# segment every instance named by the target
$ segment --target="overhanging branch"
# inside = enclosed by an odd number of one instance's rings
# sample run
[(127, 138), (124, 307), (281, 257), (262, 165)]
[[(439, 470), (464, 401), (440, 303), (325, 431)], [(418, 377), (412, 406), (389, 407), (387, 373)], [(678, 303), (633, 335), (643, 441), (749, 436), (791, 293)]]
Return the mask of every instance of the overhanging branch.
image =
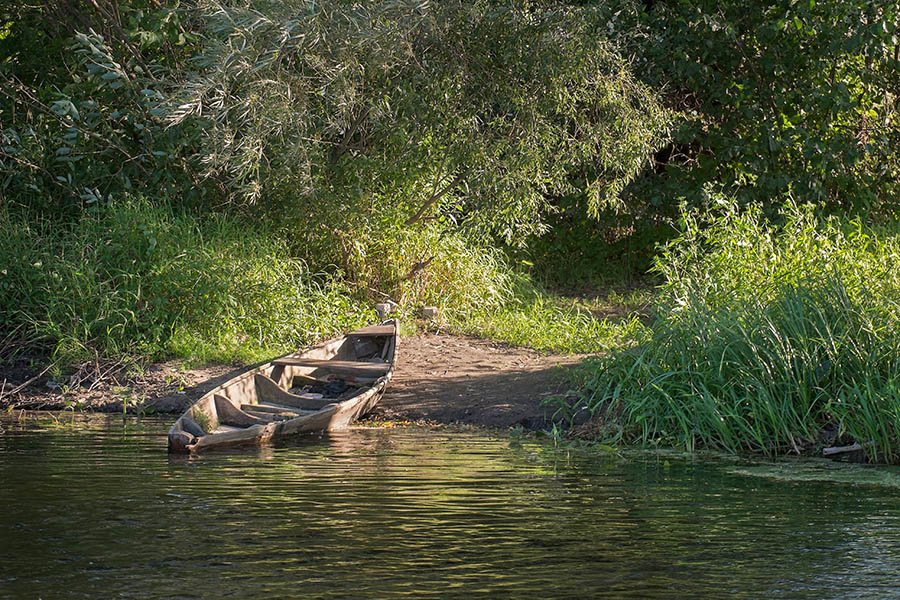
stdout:
[(416, 214), (409, 218), (405, 223), (406, 227), (412, 225), (424, 219), (426, 213), (441, 197), (454, 188), (463, 180), (463, 174), (459, 173), (448, 185), (441, 189), (435, 191), (417, 211)]

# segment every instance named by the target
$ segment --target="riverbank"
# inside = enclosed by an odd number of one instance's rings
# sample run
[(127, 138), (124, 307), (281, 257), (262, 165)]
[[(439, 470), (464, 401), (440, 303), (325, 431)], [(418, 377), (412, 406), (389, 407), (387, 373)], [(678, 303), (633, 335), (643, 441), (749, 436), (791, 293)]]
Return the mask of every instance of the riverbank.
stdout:
[[(578, 363), (584, 356), (541, 353), (534, 350), (468, 336), (422, 333), (401, 339), (399, 359), (391, 385), (371, 416), (375, 420), (406, 421), (436, 424), (461, 424), (494, 427), (522, 426), (527, 429), (547, 428), (552, 415), (542, 405), (543, 400), (554, 395), (563, 395), (568, 391), (566, 368)], [(39, 374), (21, 364), (0, 372), (0, 382), (5, 381), (5, 392), (0, 399), (0, 410), (61, 410), (72, 408), (88, 412), (108, 412), (137, 411), (179, 414), (208, 391), (244, 370), (246, 366), (220, 363), (189, 369), (182, 368), (176, 360), (154, 364), (128, 374), (113, 374), (97, 379), (91, 377), (87, 370), (81, 381), (58, 382), (43, 374), (15, 394), (8, 393)]]

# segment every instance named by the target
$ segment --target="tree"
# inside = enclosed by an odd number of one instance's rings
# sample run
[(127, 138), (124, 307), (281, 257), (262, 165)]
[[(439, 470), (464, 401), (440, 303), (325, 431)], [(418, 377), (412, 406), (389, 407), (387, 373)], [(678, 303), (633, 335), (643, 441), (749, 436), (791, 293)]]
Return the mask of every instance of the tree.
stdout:
[(552, 197), (586, 188), (591, 209), (618, 203), (622, 188), (635, 177), (667, 137), (672, 114), (659, 106), (652, 91), (632, 78), (627, 65), (597, 33), (604, 23), (597, 9), (553, 6), (538, 9), (512, 2), (317, 2), (295, 1), (206, 5), (205, 47), (197, 73), (171, 102), (171, 121), (202, 120), (204, 173), (223, 182), (234, 204), (287, 207), (327, 226), (367, 212), (375, 199), (387, 204), (409, 227), (430, 219), (451, 219), (477, 232), (498, 234), (510, 242), (543, 228)]
[(636, 196), (671, 201), (681, 197), (702, 204), (708, 185), (720, 186), (748, 202), (777, 203), (784, 193), (847, 210), (895, 206), (900, 172), (900, 125), (895, 97), (900, 81), (897, 38), (900, 9), (895, 1), (849, 2), (834, 0), (810, 0), (741, 2), (704, 0), (700, 2), (657, 2), (646, 12), (634, 2), (618, 3), (619, 11), (614, 17), (615, 37), (623, 52), (634, 53), (634, 69), (649, 86), (665, 90), (666, 104), (688, 115), (676, 132), (673, 144), (657, 155), (656, 174), (644, 179), (630, 191)]

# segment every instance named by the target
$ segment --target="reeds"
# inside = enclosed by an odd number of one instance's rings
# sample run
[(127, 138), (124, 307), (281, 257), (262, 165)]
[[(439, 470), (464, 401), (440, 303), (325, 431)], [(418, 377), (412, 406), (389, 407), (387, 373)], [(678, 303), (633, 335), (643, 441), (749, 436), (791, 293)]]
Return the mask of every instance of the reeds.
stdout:
[(768, 226), (754, 210), (741, 214), (733, 207), (707, 223), (688, 218), (685, 235), (665, 249), (655, 268), (667, 278), (648, 340), (594, 362), (582, 373), (587, 405), (594, 416), (608, 423), (622, 441), (769, 454), (810, 452), (830, 444), (857, 441), (865, 445), (870, 459), (895, 463), (900, 457), (897, 434), (900, 429), (900, 358), (900, 313), (896, 299), (900, 297), (900, 236), (896, 229), (877, 232), (858, 223), (816, 218), (811, 210), (789, 206), (782, 212), (783, 227)]

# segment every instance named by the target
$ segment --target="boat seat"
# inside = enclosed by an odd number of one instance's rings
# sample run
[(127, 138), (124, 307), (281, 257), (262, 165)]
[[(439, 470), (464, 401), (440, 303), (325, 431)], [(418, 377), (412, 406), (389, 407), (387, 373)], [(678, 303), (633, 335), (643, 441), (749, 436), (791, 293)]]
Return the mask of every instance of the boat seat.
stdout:
[(276, 359), (271, 363), (275, 365), (307, 367), (317, 369), (326, 370), (333, 373), (354, 376), (378, 376), (386, 374), (391, 368), (390, 363), (376, 363), (353, 361), (325, 360), (294, 357), (289, 356)]
[(299, 416), (304, 411), (296, 407), (291, 407), (283, 405), (278, 405), (271, 403), (260, 403), (258, 404), (242, 404), (241, 409), (245, 411), (254, 411), (273, 414), (290, 413)]
[(319, 409), (314, 409), (300, 408), (283, 405), (272, 402), (261, 402), (255, 406), (262, 410), (271, 410), (294, 411), (300, 414), (311, 414), (317, 412)]
[(373, 325), (352, 331), (347, 335), (351, 336), (364, 337), (391, 336), (395, 334), (395, 327), (391, 325)]
[(294, 409), (313, 410), (319, 410), (333, 402), (333, 400), (327, 399), (320, 394), (293, 394), (284, 390), (272, 379), (262, 374), (256, 373), (254, 377), (257, 398), (260, 403), (269, 403), (278, 406), (288, 406)]

